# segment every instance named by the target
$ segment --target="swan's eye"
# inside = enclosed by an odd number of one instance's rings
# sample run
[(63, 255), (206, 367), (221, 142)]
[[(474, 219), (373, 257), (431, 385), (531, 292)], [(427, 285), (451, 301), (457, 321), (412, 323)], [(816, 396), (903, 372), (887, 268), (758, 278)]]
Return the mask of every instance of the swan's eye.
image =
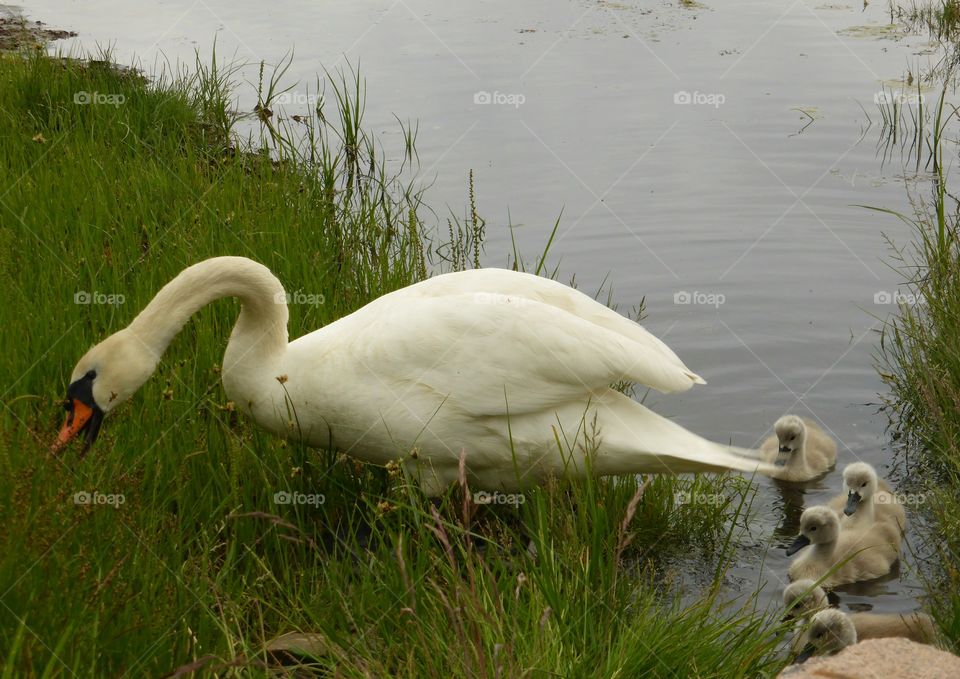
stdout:
[(73, 404), (72, 400), (68, 399), (67, 399), (63, 401), (62, 405), (65, 411), (70, 412), (73, 408)]
[(96, 376), (96, 371), (92, 370), (91, 370), (86, 373), (84, 377), (91, 380), (95, 378)]
[(810, 528), (811, 532), (814, 532), (818, 529), (816, 528), (818, 527), (814, 526)]
[(868, 484), (865, 482), (861, 484), (861, 488), (865, 487)]

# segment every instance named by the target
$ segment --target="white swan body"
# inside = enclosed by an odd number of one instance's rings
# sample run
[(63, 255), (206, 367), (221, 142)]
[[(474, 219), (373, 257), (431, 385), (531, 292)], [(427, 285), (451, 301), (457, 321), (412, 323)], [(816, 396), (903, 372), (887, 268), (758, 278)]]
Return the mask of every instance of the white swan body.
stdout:
[(776, 464), (779, 468), (770, 476), (784, 481), (797, 482), (808, 481), (823, 475), (835, 466), (837, 452), (836, 444), (814, 421), (791, 415), (778, 418), (774, 426), (775, 434), (764, 441), (761, 448), (765, 462)]
[[(533, 275), (491, 268), (441, 275), (381, 297), (353, 313), (288, 344), (285, 290), (266, 267), (242, 257), (219, 257), (191, 266), (166, 285), (130, 325), (90, 350), (74, 369), (71, 389), (78, 393), (88, 380), (94, 408), (105, 413), (130, 396), (150, 375), (171, 340), (195, 311), (217, 297), (239, 296), (242, 308), (223, 359), (222, 380), (228, 398), (266, 430), (322, 448), (331, 447), (377, 465), (399, 459), (420, 478), (428, 492), (437, 493), (456, 478), (462, 452), (471, 482), (482, 488), (511, 490), (534, 484), (551, 475), (585, 474), (583, 435), (596, 436), (598, 449), (591, 466), (595, 474), (732, 470), (771, 472), (773, 467), (758, 461), (759, 453), (706, 441), (609, 387), (620, 380), (636, 381), (664, 392), (682, 391), (702, 381), (662, 342), (635, 323), (567, 286)], [(61, 434), (61, 444), (78, 432)], [(559, 451), (558, 437), (569, 450)]]

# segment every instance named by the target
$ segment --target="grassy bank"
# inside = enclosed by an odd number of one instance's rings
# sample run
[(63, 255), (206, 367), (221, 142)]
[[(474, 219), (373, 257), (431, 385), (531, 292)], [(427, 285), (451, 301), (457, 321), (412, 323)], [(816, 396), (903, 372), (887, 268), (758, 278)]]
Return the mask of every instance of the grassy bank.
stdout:
[(955, 144), (951, 135), (958, 113), (941, 96), (924, 143), (931, 152), (927, 167), (933, 179), (931, 196), (912, 195), (913, 215), (896, 215), (914, 228), (915, 242), (898, 251), (896, 262), (904, 274), (899, 311), (884, 326), (879, 356), (879, 371), (891, 390), (888, 404), (914, 490), (923, 492), (924, 508), (931, 522), (926, 538), (939, 558), (936, 567), (927, 572), (927, 587), (931, 600), (930, 609), (953, 651), (960, 651), (960, 569), (956, 555), (960, 553), (960, 243), (958, 229), (960, 222), (960, 202), (948, 191), (945, 165), (949, 165)]
[[(98, 63), (51, 59), (36, 53), (0, 57), (0, 346), (4, 347), (0, 368), (0, 639), (6, 676), (159, 676), (178, 671), (257, 676), (280, 662), (301, 663), (345, 677), (424, 676), (647, 676), (751, 677), (774, 673), (780, 667), (769, 617), (750, 608), (721, 605), (718, 589), (742, 528), (750, 494), (740, 478), (655, 479), (641, 492), (636, 479), (550, 486), (525, 493), (519, 505), (477, 507), (465, 488), (455, 488), (435, 507), (395, 472), (277, 441), (238, 417), (219, 386), (217, 366), (238, 309), (235, 300), (223, 300), (200, 312), (174, 343), (151, 381), (112, 417), (89, 457), (49, 458), (46, 449), (61, 419), (60, 399), (76, 359), (89, 345), (127, 323), (158, 289), (185, 266), (212, 255), (243, 254), (275, 270), (292, 296), (290, 335), (298, 336), (352, 311), (378, 295), (418, 280), (434, 267), (467, 266), (476, 244), (452, 230), (454, 243), (432, 243), (420, 218), (422, 195), (406, 178), (416, 160), (413, 135), (405, 129), (401, 161), (390, 166), (362, 126), (363, 86), (349, 76), (329, 84), (323, 116), (306, 109), (301, 120), (281, 120), (267, 73), (253, 127), (264, 152), (250, 152), (236, 144), (229, 71), (200, 66), (198, 77), (151, 80)], [(696, 603), (682, 603), (665, 572), (679, 558), (703, 558), (717, 570)], [(298, 641), (301, 652), (267, 651), (269, 641), (294, 630), (310, 635)], [(294, 493), (307, 503), (282, 503)]]

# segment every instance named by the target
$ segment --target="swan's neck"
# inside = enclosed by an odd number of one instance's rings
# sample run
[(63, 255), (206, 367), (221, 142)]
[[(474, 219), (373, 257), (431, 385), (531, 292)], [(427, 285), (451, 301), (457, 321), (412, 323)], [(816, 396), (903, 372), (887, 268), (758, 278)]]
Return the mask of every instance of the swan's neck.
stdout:
[(218, 257), (201, 262), (186, 269), (161, 289), (127, 329), (153, 352), (158, 361), (172, 340), (194, 313), (210, 302), (225, 297), (238, 297), (241, 304), (241, 312), (232, 332), (223, 365), (224, 376), (233, 371), (247, 371), (258, 365), (266, 365), (283, 355), (288, 342), (287, 329), (288, 313), (284, 289), (274, 275), (263, 265), (242, 257)]
[(833, 542), (823, 543), (815, 543), (811, 545), (812, 549), (811, 558), (820, 561), (831, 560), (834, 554), (837, 543), (838, 542), (834, 541)]
[(800, 472), (809, 473), (810, 471), (808, 467), (806, 456), (806, 447), (804, 441), (801, 445), (791, 457), (787, 465), (790, 469)]

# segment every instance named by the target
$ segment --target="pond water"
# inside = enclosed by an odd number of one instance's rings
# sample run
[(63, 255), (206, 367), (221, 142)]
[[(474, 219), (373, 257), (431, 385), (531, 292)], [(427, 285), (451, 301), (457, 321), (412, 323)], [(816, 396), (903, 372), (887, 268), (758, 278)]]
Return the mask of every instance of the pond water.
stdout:
[[(241, 73), (255, 85), (259, 60), (274, 64), (293, 49), (289, 78), (313, 85), (319, 72), (358, 61), (368, 86), (367, 123), (398, 154), (403, 142), (395, 118), (418, 121), (422, 177), (433, 182), (426, 201), (444, 218), (444, 211), (464, 212), (468, 170), (474, 169), (480, 210), (487, 220), (486, 265), (502, 265), (511, 247), (510, 221), (520, 250), (530, 257), (541, 251), (558, 216), (563, 215), (550, 257), (561, 262), (561, 280), (575, 273), (579, 288), (592, 293), (607, 280), (622, 311), (645, 299), (649, 327), (710, 383), (681, 396), (650, 395), (648, 404), (706, 437), (748, 446), (759, 443), (779, 416), (790, 411), (816, 420), (839, 441), (839, 466), (862, 458), (899, 483), (878, 395), (884, 391), (873, 364), (881, 321), (890, 312), (901, 274), (891, 269), (885, 234), (903, 246), (912, 236), (899, 220), (855, 206), (869, 205), (909, 211), (905, 182), (923, 194), (928, 180), (894, 155), (885, 162), (876, 94), (911, 73), (926, 74), (940, 57), (925, 35), (890, 32), (886, 3), (756, 1), (686, 7), (666, 2), (546, 0), (452, 3), (435, 0), (355, 0), (349, 3), (171, 0), (147, 4), (105, 0), (33, 0), (26, 15), (80, 35), (59, 48), (113, 45), (115, 59), (151, 69), (164, 61), (193, 63), (194, 50), (209, 61), (215, 37), (218, 55), (250, 63)], [(794, 533), (800, 505), (818, 504), (841, 491), (839, 471), (802, 491), (785, 493), (764, 479), (754, 506), (753, 545), (730, 578), (747, 592), (764, 583), (764, 598), (779, 598), (789, 561), (782, 550)], [(908, 549), (898, 577), (841, 595), (843, 605), (886, 611), (913, 610), (921, 591)], [(240, 107), (253, 108), (256, 86), (242, 87)]]

